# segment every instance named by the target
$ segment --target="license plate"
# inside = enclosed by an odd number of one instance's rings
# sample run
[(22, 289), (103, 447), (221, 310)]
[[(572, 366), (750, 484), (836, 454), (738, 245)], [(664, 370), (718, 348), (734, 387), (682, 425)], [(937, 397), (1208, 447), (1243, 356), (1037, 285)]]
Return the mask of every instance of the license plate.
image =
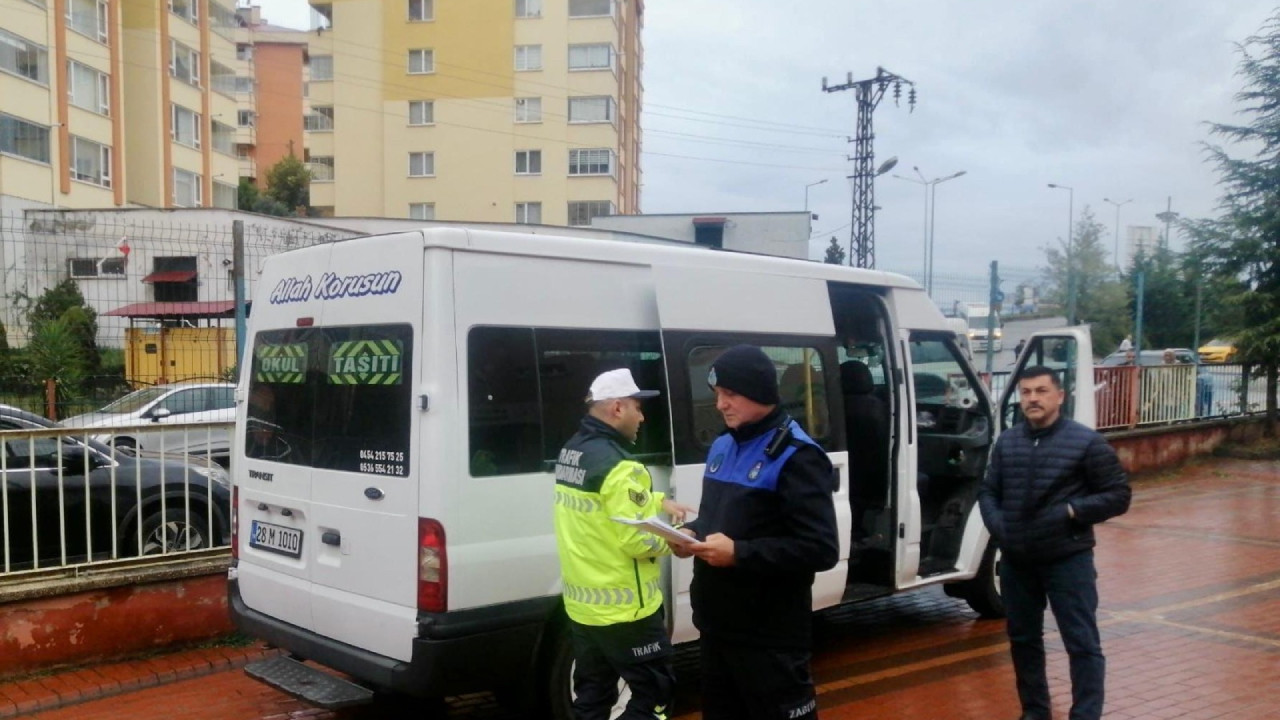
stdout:
[(253, 548), (281, 554), (295, 558), (301, 558), (302, 530), (254, 520), (252, 524), (249, 545)]

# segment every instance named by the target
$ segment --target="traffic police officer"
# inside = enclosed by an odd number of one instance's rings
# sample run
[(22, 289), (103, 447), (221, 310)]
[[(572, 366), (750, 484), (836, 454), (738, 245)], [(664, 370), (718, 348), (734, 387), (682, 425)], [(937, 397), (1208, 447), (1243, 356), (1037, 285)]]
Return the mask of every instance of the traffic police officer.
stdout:
[(663, 539), (610, 519), (616, 517), (643, 519), (664, 511), (680, 521), (688, 509), (653, 490), (649, 471), (624, 448), (634, 443), (644, 418), (639, 399), (657, 396), (657, 391), (639, 389), (628, 368), (607, 371), (593, 381), (587, 399), (588, 411), (575, 435), (562, 447), (557, 461), (554, 518), (563, 582), (563, 594), (575, 660), (573, 709), (577, 720), (606, 720), (618, 697), (617, 683), (620, 676), (628, 683), (632, 695), (621, 720), (664, 719), (674, 688), (670, 640), (666, 632), (658, 557), (670, 552)]
[(791, 720), (816, 718), (816, 700), (810, 671), (812, 590), (815, 572), (831, 569), (838, 560), (838, 536), (832, 492), (835, 488), (832, 466), (825, 452), (780, 408), (776, 366), (757, 346), (739, 345), (724, 351), (713, 364), (708, 380), (716, 395), (716, 406), (729, 430), (716, 439), (709, 450), (698, 518), (683, 528), (702, 542), (672, 548), (678, 556), (696, 555), (691, 595), (694, 622), (700, 632), (704, 720)]

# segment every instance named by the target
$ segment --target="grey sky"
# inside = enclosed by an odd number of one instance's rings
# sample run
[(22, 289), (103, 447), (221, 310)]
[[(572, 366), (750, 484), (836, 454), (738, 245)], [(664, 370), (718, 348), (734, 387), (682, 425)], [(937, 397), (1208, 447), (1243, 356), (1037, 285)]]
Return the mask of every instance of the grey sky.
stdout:
[[(914, 177), (913, 165), (931, 179), (965, 169), (967, 175), (937, 186), (935, 271), (939, 275), (981, 273), (989, 261), (1026, 269), (1043, 263), (1042, 247), (1065, 235), (1069, 193), (1045, 187), (1050, 182), (1074, 187), (1076, 218), (1087, 204), (1106, 228), (1105, 244), (1111, 248), (1115, 210), (1101, 199), (1135, 200), (1121, 209), (1121, 235), (1126, 225), (1155, 225), (1169, 195), (1175, 211), (1192, 218), (1212, 214), (1218, 196), (1213, 169), (1204, 163), (1199, 142), (1208, 138), (1205, 121), (1233, 121), (1233, 94), (1240, 89), (1235, 44), (1258, 31), (1275, 6), (1261, 0), (833, 0), (648, 0), (645, 18), (644, 186), (641, 205), (644, 212), (716, 212), (803, 209), (805, 184), (828, 179), (810, 190), (810, 210), (819, 214), (810, 255), (818, 258), (834, 233), (847, 249), (851, 208), (849, 146), (856, 111), (853, 92), (822, 93), (822, 76), (837, 84), (852, 70), (855, 80), (872, 77), (878, 64), (918, 83), (919, 103), (913, 114), (886, 97), (875, 114), (876, 163), (897, 155), (896, 173)], [(919, 271), (922, 257), (923, 186), (884, 175), (877, 182), (877, 259), (883, 269)], [(278, 24), (306, 27), (308, 15), (304, 0), (262, 0), (264, 16)]]

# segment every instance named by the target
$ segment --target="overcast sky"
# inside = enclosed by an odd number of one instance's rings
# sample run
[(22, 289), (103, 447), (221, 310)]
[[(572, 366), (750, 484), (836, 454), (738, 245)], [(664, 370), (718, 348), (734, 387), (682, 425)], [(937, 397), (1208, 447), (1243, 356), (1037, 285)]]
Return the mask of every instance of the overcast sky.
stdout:
[[(874, 77), (877, 65), (915, 81), (920, 99), (913, 114), (886, 97), (874, 115), (876, 165), (895, 155), (900, 164), (876, 184), (878, 268), (918, 272), (922, 262), (924, 187), (891, 176), (915, 177), (914, 165), (930, 180), (964, 170), (966, 175), (937, 186), (935, 274), (981, 274), (992, 259), (1011, 269), (1043, 265), (1043, 247), (1066, 234), (1069, 193), (1045, 187), (1050, 182), (1073, 187), (1076, 219), (1088, 205), (1106, 228), (1104, 243), (1112, 248), (1116, 209), (1102, 200), (1134, 200), (1120, 209), (1121, 238), (1127, 225), (1156, 225), (1170, 195), (1174, 210), (1189, 218), (1213, 215), (1218, 196), (1213, 168), (1204, 163), (1200, 142), (1209, 139), (1205, 122), (1235, 120), (1233, 94), (1241, 89), (1236, 44), (1258, 31), (1276, 6), (1263, 0), (809, 0), (648, 0), (644, 18), (644, 213), (803, 210), (805, 184), (827, 179), (809, 190), (810, 209), (821, 218), (813, 223), (812, 257), (819, 257), (833, 234), (848, 248), (851, 211), (850, 154), (856, 109), (854, 92), (822, 93), (823, 75), (833, 84)], [(273, 23), (306, 28), (309, 21), (305, 0), (261, 0), (264, 16)]]

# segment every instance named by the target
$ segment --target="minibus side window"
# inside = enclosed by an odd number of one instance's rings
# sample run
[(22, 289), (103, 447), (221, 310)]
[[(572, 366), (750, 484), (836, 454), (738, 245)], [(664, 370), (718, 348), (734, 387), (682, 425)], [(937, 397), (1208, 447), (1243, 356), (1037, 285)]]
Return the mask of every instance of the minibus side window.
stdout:
[[(818, 348), (811, 347), (763, 346), (762, 350), (773, 360), (778, 377), (780, 405), (813, 439), (821, 444), (828, 440), (830, 425), (828, 403), (825, 389), (823, 360)], [(703, 447), (709, 447), (718, 435), (724, 431), (723, 419), (716, 407), (715, 393), (708, 384), (708, 377), (712, 363), (728, 347), (724, 346), (699, 346), (691, 349), (687, 361), (690, 381), (694, 436)]]
[(586, 409), (585, 399), (592, 380), (603, 371), (628, 367), (641, 388), (660, 390), (661, 396), (644, 401), (645, 422), (631, 451), (646, 463), (670, 463), (670, 441), (668, 400), (660, 338), (656, 331), (625, 331), (586, 329), (475, 327), (468, 332), (468, 366), (469, 466), (472, 477), (487, 477), (547, 471), (563, 444), (577, 431)]

